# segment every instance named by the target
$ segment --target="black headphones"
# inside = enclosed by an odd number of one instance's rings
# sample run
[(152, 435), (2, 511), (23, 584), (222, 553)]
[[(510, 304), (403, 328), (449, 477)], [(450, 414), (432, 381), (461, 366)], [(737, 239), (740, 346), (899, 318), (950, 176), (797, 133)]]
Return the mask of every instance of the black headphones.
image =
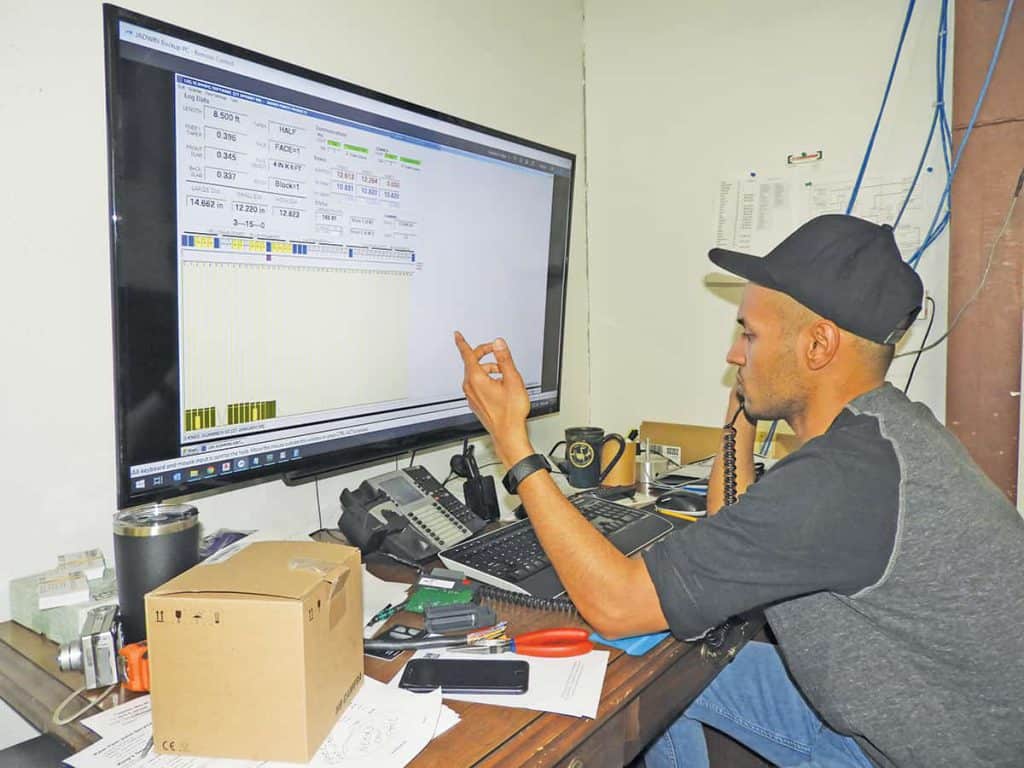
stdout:
[(464, 438), (462, 453), (453, 455), (450, 460), (450, 468), (452, 473), (459, 477), (467, 479), (472, 479), (480, 477), (479, 469), (474, 456), (475, 446), (469, 443), (468, 438)]

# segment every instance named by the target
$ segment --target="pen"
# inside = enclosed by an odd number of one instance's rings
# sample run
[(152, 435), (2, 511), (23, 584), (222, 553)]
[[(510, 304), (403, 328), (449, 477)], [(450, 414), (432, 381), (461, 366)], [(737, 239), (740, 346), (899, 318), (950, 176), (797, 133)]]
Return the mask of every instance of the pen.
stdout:
[(393, 607), (393, 603), (388, 603), (379, 611), (370, 618), (366, 625), (368, 627), (373, 625), (386, 618), (386, 612)]
[(376, 614), (371, 619), (367, 624), (368, 627), (381, 621), (386, 620), (404, 608), (407, 602), (403, 602), (396, 605), (394, 604), (388, 604)]

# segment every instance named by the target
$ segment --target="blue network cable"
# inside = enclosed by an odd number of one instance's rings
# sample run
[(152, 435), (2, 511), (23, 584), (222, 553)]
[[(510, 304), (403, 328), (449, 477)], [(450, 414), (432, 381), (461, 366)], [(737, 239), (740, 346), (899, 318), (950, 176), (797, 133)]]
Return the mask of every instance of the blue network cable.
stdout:
[[(1015, 0), (1008, 0), (1003, 20), (984, 81), (978, 96), (970, 119), (949, 170), (946, 184), (932, 219), (926, 238), (908, 262), (916, 269), (923, 253), (928, 246), (938, 238), (948, 223), (950, 213), (948, 204), (949, 192), (965, 148), (971, 135), (998, 61)], [(943, 128), (948, 132), (948, 122)], [(951, 133), (949, 139), (951, 147)], [(943, 208), (947, 209), (943, 215)]]
[(915, 0), (909, 0), (908, 6), (896, 52), (884, 92), (882, 102), (871, 133), (869, 140), (845, 214), (850, 214), (855, 203), (869, 160), (889, 95), (909, 25), (912, 17), (915, 4)]
[(893, 229), (897, 229), (919, 180), (922, 169), (932, 145), (936, 127), (940, 127), (942, 148), (947, 176), (949, 171), (948, 153), (946, 149), (946, 132), (948, 125), (945, 119), (945, 107), (944, 103), (946, 60), (946, 50), (948, 22), (948, 0), (943, 0), (940, 11), (936, 47), (936, 99), (928, 135), (911, 183), (904, 198), (898, 213), (892, 225)]

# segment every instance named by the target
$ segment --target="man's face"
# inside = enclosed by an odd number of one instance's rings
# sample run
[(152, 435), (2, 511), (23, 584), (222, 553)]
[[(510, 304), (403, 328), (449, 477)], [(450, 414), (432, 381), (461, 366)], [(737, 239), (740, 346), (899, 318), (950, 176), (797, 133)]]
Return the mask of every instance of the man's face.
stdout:
[(805, 400), (798, 363), (797, 330), (790, 320), (794, 302), (785, 295), (750, 283), (745, 289), (736, 319), (741, 328), (741, 333), (728, 352), (727, 363), (737, 366), (737, 391), (744, 401), (744, 409), (749, 417), (761, 420), (786, 419), (801, 411)]

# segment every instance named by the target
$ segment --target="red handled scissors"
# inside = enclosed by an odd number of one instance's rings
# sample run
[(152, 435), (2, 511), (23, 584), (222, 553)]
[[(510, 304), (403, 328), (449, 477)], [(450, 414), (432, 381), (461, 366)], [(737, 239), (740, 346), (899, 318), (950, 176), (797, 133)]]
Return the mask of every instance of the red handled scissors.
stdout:
[(459, 652), (493, 653), (512, 652), (522, 655), (542, 657), (568, 657), (586, 654), (593, 649), (594, 645), (589, 639), (589, 631), (581, 628), (556, 628), (529, 632), (510, 638), (487, 638), (474, 641), (471, 646)]

